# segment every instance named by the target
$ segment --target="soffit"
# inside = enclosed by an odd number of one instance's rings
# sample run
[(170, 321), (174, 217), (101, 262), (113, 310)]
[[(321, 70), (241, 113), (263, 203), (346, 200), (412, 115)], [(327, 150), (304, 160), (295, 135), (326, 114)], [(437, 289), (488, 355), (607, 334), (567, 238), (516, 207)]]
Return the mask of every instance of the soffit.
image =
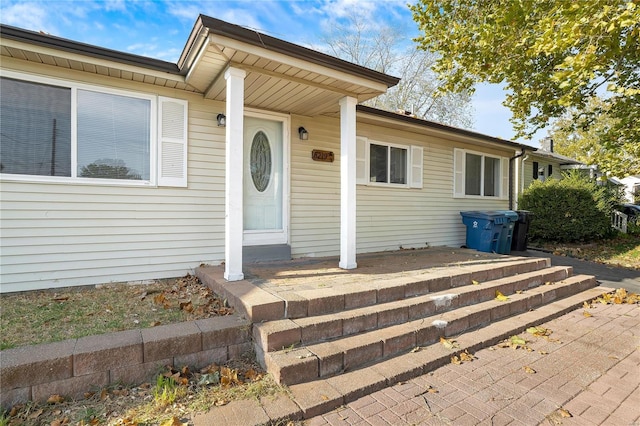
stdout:
[(120, 62), (113, 59), (93, 56), (83, 53), (76, 53), (54, 47), (48, 47), (37, 44), (23, 42), (3, 37), (0, 47), (0, 56), (8, 57), (46, 65), (126, 80), (193, 92), (198, 90), (185, 82), (184, 76), (180, 75), (177, 69), (173, 72), (163, 69), (169, 67), (150, 67), (146, 64), (142, 63), (138, 65), (134, 61)]
[(356, 98), (360, 102), (370, 99), (385, 92), (387, 88), (386, 84), (290, 56), (267, 49), (217, 35), (209, 34), (186, 75), (186, 82), (195, 87), (207, 98), (222, 101), (226, 101), (226, 81), (223, 74), (230, 67), (238, 68), (246, 71), (245, 86), (245, 107), (311, 116), (320, 115), (331, 115), (339, 112), (339, 101), (342, 97), (349, 96)]

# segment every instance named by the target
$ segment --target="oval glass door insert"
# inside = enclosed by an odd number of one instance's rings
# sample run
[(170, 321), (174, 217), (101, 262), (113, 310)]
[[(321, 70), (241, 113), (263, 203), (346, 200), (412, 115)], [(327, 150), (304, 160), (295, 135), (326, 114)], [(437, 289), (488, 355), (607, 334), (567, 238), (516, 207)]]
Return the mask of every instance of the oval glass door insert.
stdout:
[(264, 132), (258, 131), (255, 135), (252, 142), (250, 153), (250, 169), (253, 182), (256, 189), (260, 192), (264, 192), (268, 186), (271, 178), (272, 161), (271, 154), (271, 150), (268, 138)]

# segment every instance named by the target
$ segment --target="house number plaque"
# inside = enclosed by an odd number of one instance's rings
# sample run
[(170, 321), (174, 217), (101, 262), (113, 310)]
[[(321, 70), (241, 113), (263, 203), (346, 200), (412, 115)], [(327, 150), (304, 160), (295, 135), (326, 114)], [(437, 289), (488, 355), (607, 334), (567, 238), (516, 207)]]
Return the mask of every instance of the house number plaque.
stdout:
[(312, 158), (314, 161), (329, 162), (333, 162), (334, 160), (334, 153), (330, 151), (316, 150), (312, 150)]

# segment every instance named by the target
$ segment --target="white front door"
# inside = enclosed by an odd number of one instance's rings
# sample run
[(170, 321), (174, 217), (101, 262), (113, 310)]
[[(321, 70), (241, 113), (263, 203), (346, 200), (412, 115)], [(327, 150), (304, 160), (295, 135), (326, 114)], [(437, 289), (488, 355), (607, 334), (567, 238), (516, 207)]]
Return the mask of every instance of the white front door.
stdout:
[(286, 120), (275, 117), (265, 118), (264, 114), (255, 114), (244, 118), (244, 233), (243, 244), (247, 246), (252, 245), (282, 244), (288, 243), (288, 209), (286, 204), (288, 184), (286, 158), (285, 128)]

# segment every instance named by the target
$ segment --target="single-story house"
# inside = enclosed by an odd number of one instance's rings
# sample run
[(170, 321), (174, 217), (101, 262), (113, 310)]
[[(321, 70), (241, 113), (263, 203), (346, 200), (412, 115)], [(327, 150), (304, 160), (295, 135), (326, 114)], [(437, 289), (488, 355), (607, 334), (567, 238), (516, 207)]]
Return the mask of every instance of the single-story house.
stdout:
[(361, 105), (398, 83), (398, 79), (265, 34), (205, 16), (199, 17), (176, 64), (3, 25), (0, 29), (1, 69), (1, 292), (181, 276), (203, 263), (224, 265), (227, 281), (243, 280), (243, 263), (250, 261), (339, 255), (339, 268), (356, 268), (358, 253), (435, 246), (461, 246), (466, 233), (459, 211), (505, 209), (517, 194), (509, 190), (511, 181), (523, 173), (518, 159), (536, 149), (513, 142)]

